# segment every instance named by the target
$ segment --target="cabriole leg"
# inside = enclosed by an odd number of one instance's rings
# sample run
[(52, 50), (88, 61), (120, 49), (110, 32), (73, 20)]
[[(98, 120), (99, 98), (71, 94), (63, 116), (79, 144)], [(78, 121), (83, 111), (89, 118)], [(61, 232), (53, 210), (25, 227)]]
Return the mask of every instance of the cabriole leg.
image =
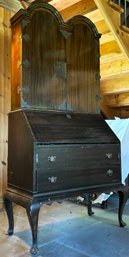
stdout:
[(8, 233), (9, 236), (13, 234), (14, 230), (14, 223), (13, 210), (12, 201), (7, 198), (6, 195), (5, 195), (3, 199), (4, 200), (4, 204), (8, 219), (9, 224)]
[(93, 195), (88, 193), (83, 196), (84, 198), (84, 203), (87, 207), (88, 215), (90, 216), (94, 214), (94, 212), (92, 210), (92, 203)]
[(36, 254), (38, 251), (37, 239), (38, 223), (38, 219), (40, 207), (40, 203), (36, 202), (37, 203), (32, 203), (31, 205), (26, 208), (27, 214), (29, 221), (31, 229), (32, 237), (32, 246), (30, 250), (31, 254)]
[(119, 203), (118, 218), (120, 226), (121, 227), (127, 226), (126, 225), (126, 224), (122, 219), (122, 217), (125, 205), (129, 195), (129, 188), (126, 188), (118, 191), (119, 199)]

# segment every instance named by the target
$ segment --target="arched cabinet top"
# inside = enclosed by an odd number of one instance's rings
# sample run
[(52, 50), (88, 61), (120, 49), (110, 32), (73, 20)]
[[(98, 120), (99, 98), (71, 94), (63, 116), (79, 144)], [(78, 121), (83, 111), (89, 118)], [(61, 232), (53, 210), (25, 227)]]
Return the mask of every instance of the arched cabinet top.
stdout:
[(99, 37), (101, 36), (96, 27), (94, 23), (88, 18), (81, 15), (77, 15), (73, 17), (67, 21), (65, 22), (62, 17), (59, 11), (53, 6), (47, 3), (36, 0), (37, 1), (32, 2), (32, 4), (26, 9), (20, 9), (11, 19), (11, 25), (18, 19), (22, 19), (27, 18), (31, 19), (31, 18), (35, 13), (40, 11), (45, 12), (43, 11), (51, 13), (56, 19), (58, 24), (61, 26), (62, 26), (67, 29), (71, 30), (73, 25), (80, 23), (86, 25), (84, 26), (88, 26), (91, 30), (95, 37)]
[(22, 19), (27, 18), (31, 19), (32, 16), (35, 15), (36, 12), (40, 12), (40, 11), (44, 12), (48, 12), (52, 14), (56, 19), (59, 25), (63, 25), (65, 26), (66, 24), (63, 19), (60, 13), (51, 5), (47, 3), (45, 3), (37, 0), (33, 2), (32, 3), (27, 9), (20, 9), (11, 19), (11, 24), (14, 25), (12, 24), (18, 20), (18, 19)]
[(100, 65), (99, 41), (100, 35), (92, 21), (86, 17), (79, 15), (77, 15), (65, 22), (59, 12), (52, 6), (50, 4), (39, 1), (34, 1), (26, 10), (22, 9), (11, 18), (12, 36), (12, 110), (22, 108), (39, 108), (43, 109), (79, 112), (88, 113), (96, 113), (99, 109), (99, 89), (100, 73), (99, 69)]

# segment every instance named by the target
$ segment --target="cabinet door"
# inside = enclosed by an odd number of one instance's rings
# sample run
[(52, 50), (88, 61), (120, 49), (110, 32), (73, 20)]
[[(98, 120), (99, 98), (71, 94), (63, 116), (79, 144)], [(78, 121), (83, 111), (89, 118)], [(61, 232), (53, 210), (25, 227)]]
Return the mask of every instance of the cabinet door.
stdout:
[(98, 112), (99, 88), (99, 83), (100, 79), (99, 72), (99, 34), (94, 24), (85, 17), (81, 16), (76, 16), (65, 23), (56, 9), (52, 6), (48, 5), (45, 3), (38, 3), (34, 2), (26, 11), (17, 14), (11, 19), (12, 31), (12, 110), (23, 108), (33, 108), (61, 110), (69, 110), (87, 113), (94, 113)]
[(66, 62), (65, 43), (65, 39), (64, 37), (58, 28), (57, 18), (49, 11), (44, 9), (39, 11), (34, 10), (33, 14), (26, 26), (24, 26), (23, 31), (24, 35), (29, 35), (29, 41), (23, 41), (23, 59), (30, 65), (23, 65), (23, 103), (29, 107), (33, 107), (47, 109), (62, 109), (66, 110), (65, 102), (66, 98)]
[(35, 159), (35, 163), (37, 178), (37, 184), (38, 192), (43, 192), (60, 190), (69, 189), (82, 188), (99, 187), (107, 185), (112, 185), (121, 182), (121, 170), (120, 159), (119, 144), (92, 144), (86, 145), (78, 144), (76, 145), (67, 145), (41, 146), (37, 148), (36, 153)]
[(67, 65), (68, 69), (67, 76), (67, 96), (68, 104), (74, 112), (75, 111), (89, 113), (98, 113), (99, 105), (98, 106), (99, 101), (100, 87), (100, 77), (99, 68), (100, 64), (99, 61), (100, 57), (99, 48), (99, 38), (96, 28), (91, 29), (91, 23), (86, 19), (76, 16), (69, 21), (69, 24), (72, 25), (72, 31), (71, 36), (68, 37), (66, 42), (67, 54)]
[(31, 8), (31, 13), (27, 11), (20, 16), (19, 20), (15, 16), (11, 19), (13, 39), (12, 42), (12, 110), (22, 107), (23, 108), (29, 108), (31, 107), (47, 109), (61, 109), (66, 110), (66, 55), (65, 38), (62, 33), (59, 29), (59, 23), (62, 23), (61, 17), (55, 10), (55, 16), (53, 12), (53, 8), (44, 8), (44, 3), (40, 4), (40, 9), (37, 5)]

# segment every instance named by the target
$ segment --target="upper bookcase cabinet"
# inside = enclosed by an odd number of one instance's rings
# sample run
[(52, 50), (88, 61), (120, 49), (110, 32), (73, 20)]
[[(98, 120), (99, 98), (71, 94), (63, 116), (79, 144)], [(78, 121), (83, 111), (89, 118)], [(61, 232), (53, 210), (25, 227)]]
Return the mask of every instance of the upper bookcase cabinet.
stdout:
[(96, 113), (99, 109), (99, 85), (100, 77), (99, 68), (100, 64), (99, 41), (100, 36), (94, 24), (87, 18), (79, 15), (72, 18), (65, 23), (58, 11), (52, 6), (46, 3), (40, 1), (36, 1), (31, 4), (27, 10), (21, 10), (11, 18), (12, 38), (11, 60), (12, 64), (11, 110), (22, 109), (34, 109), (59, 110), (88, 113)]

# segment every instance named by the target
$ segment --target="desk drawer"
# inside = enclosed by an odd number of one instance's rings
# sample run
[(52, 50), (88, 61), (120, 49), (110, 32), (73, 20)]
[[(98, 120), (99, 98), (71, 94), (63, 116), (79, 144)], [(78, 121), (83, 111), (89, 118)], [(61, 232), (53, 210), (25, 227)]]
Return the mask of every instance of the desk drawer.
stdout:
[(104, 163), (103, 164), (120, 162), (120, 155), (119, 144), (89, 144), (87, 145), (57, 145), (53, 145), (53, 146), (49, 145), (41, 146), (36, 149), (35, 160), (36, 165), (36, 169), (41, 170), (59, 169), (60, 170), (70, 168), (77, 168), (84, 167), (90, 165), (90, 166), (95, 164), (95, 166), (97, 161), (98, 165), (100, 161)]
[(79, 187), (88, 186), (107, 184), (113, 183), (121, 181), (121, 170), (120, 159), (119, 144), (110, 144), (106, 145), (96, 144), (92, 144), (88, 145), (66, 145), (48, 146), (38, 147), (36, 152), (37, 156), (36, 165), (37, 183), (37, 187), (39, 192), (44, 192), (56, 190), (60, 190)]

